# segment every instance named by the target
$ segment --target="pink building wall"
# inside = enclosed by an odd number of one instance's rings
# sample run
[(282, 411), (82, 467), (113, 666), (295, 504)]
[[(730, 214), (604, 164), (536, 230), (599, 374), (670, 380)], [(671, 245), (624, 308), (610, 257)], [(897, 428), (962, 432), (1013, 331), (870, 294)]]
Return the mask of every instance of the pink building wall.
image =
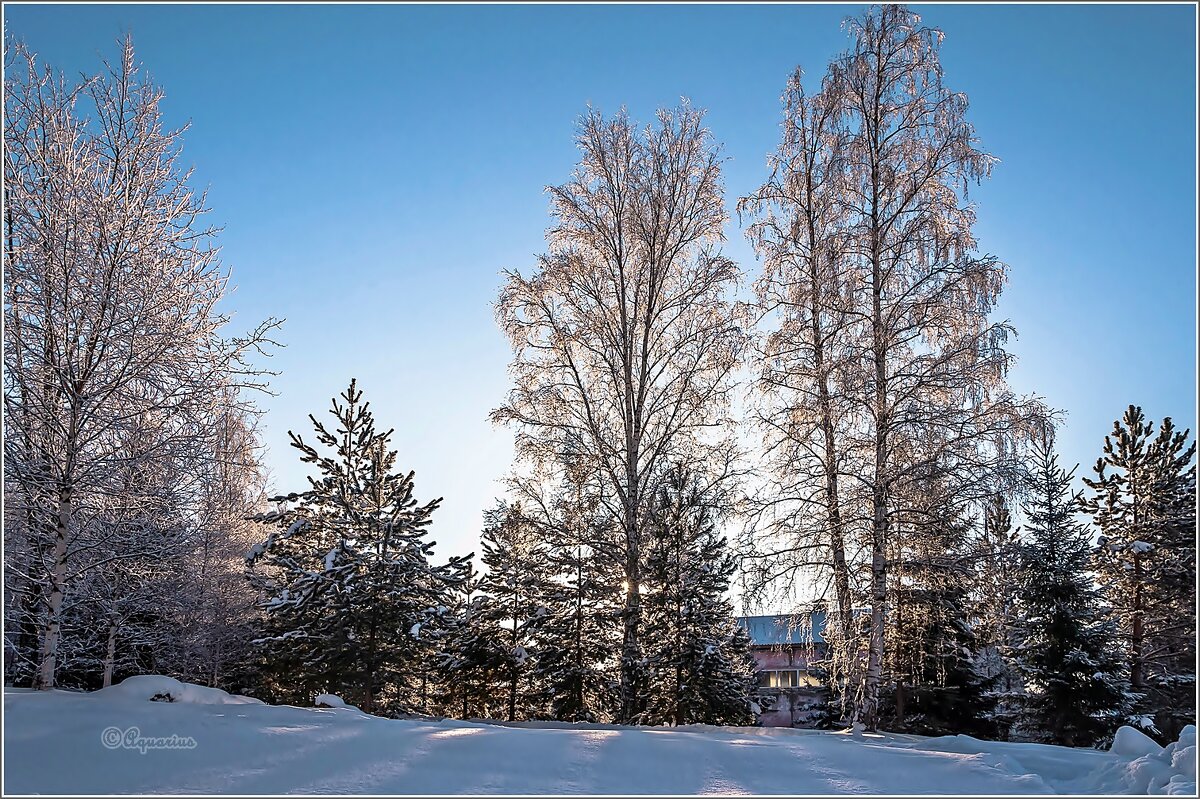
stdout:
[(766, 648), (753, 648), (753, 655), (760, 669), (766, 670), (791, 668), (796, 669), (808, 668), (808, 656), (807, 647), (768, 647)]
[[(767, 692), (776, 698), (773, 707), (758, 717), (761, 726), (780, 727), (805, 726), (808, 715), (820, 699), (820, 690), (809, 686), (771, 689)], [(755, 647), (752, 652), (760, 670), (808, 669), (809, 660), (822, 657), (823, 653), (805, 645)]]

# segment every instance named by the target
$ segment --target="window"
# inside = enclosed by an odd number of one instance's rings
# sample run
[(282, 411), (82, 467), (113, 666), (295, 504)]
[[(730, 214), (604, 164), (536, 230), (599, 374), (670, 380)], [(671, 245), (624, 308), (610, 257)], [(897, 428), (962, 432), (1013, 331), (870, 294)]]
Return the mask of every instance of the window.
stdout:
[(819, 681), (806, 670), (800, 669), (789, 669), (787, 670), (774, 670), (761, 673), (759, 679), (759, 684), (764, 687), (779, 688), (789, 688), (819, 686)]

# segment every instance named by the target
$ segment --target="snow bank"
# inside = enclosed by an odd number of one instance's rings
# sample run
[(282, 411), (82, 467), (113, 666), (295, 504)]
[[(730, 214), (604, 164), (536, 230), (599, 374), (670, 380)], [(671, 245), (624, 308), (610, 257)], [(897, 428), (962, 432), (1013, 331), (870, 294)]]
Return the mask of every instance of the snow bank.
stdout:
[(357, 707), (347, 703), (340, 697), (333, 694), (324, 693), (316, 696), (314, 700), (314, 706), (318, 708), (335, 709), (347, 709), (361, 712)]
[(1133, 727), (1125, 726), (1118, 729), (1110, 748), (1111, 752), (1131, 759), (1147, 755), (1156, 755), (1162, 752), (1163, 748), (1150, 738)]
[(344, 700), (337, 695), (329, 694), (320, 694), (315, 697), (314, 704), (317, 707), (332, 708), (343, 708), (347, 706)]
[(1110, 765), (1106, 774), (1100, 775), (1100, 780), (1109, 785), (1121, 785), (1120, 793), (1196, 796), (1197, 792), (1196, 765), (1196, 726), (1188, 725), (1181, 733), (1179, 740), (1163, 748), (1131, 727), (1122, 727), (1114, 740), (1111, 752), (1126, 761)]
[[(1118, 734), (1116, 752), (982, 741), (965, 736), (935, 738), (861, 731), (858, 735), (782, 728), (658, 727), (644, 728), (547, 722), (503, 725), (452, 721), (382, 719), (359, 712), (269, 705), (159, 677), (147, 676), (93, 694), (5, 690), (5, 790), (10, 793), (387, 794), (902, 794), (973, 795), (1195, 793), (1195, 728), (1188, 728), (1179, 742), (1155, 751), (1130, 732)], [(164, 691), (179, 698), (173, 703), (145, 701)]]
[(98, 698), (116, 698), (191, 704), (214, 705), (243, 704), (265, 704), (260, 700), (243, 696), (233, 695), (218, 689), (186, 683), (169, 677), (158, 675), (139, 675), (127, 678), (119, 684), (95, 692), (94, 696)]

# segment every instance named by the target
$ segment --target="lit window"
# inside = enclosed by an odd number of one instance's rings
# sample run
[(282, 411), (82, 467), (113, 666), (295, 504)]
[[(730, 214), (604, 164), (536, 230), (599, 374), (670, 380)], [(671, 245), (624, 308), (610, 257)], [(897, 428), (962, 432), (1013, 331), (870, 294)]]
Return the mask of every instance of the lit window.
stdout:
[(765, 672), (760, 676), (760, 685), (775, 688), (794, 688), (804, 686), (812, 687), (820, 684), (819, 680), (806, 670), (780, 670)]
[(795, 687), (796, 683), (796, 672), (791, 670), (771, 671), (771, 687), (778, 688), (786, 688)]

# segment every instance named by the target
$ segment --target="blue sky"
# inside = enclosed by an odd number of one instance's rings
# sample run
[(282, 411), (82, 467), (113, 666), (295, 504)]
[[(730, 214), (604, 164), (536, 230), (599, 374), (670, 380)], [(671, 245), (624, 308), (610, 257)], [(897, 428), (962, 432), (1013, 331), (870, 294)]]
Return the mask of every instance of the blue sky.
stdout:
[[(725, 147), (728, 206), (765, 179), (765, 157), (777, 141), (782, 86), (797, 63), (815, 80), (847, 42), (839, 21), (863, 5), (449, 6), (19, 5), (4, 6), (5, 26), (58, 69), (94, 71), (125, 31), (133, 32), (138, 57), (168, 93), (163, 105), (169, 122), (192, 121), (184, 151), (208, 197), (237, 290), (226, 303), (240, 329), (268, 316), (286, 317), (264, 432), (277, 489), (301, 488), (304, 470), (287, 445), (286, 430), (301, 431), (355, 375), (383, 424), (396, 427), (402, 466), (416, 469), (418, 498), (446, 497), (433, 527), (441, 555), (474, 549), (483, 509), (491, 504), (510, 459), (510, 436), (491, 427), (486, 414), (506, 396), (509, 350), (490, 313), (502, 269), (531, 267), (549, 221), (544, 185), (565, 181), (575, 161), (572, 124), (589, 103), (608, 113), (624, 104), (640, 120), (685, 95), (709, 110), (708, 125)], [(999, 309), (1019, 330), (1012, 383), (1020, 391), (1036, 391), (1069, 414), (1059, 442), (1065, 461), (1087, 474), (1114, 419), (1130, 402), (1196, 430), (1195, 6), (1183, 5), (915, 5), (927, 23), (946, 31), (942, 55), (948, 85), (970, 95), (972, 119), (984, 146), (1001, 159), (992, 179), (974, 191), (981, 248), (1011, 264), (1011, 281)], [(729, 224), (727, 252), (753, 276), (758, 268), (735, 219)]]

